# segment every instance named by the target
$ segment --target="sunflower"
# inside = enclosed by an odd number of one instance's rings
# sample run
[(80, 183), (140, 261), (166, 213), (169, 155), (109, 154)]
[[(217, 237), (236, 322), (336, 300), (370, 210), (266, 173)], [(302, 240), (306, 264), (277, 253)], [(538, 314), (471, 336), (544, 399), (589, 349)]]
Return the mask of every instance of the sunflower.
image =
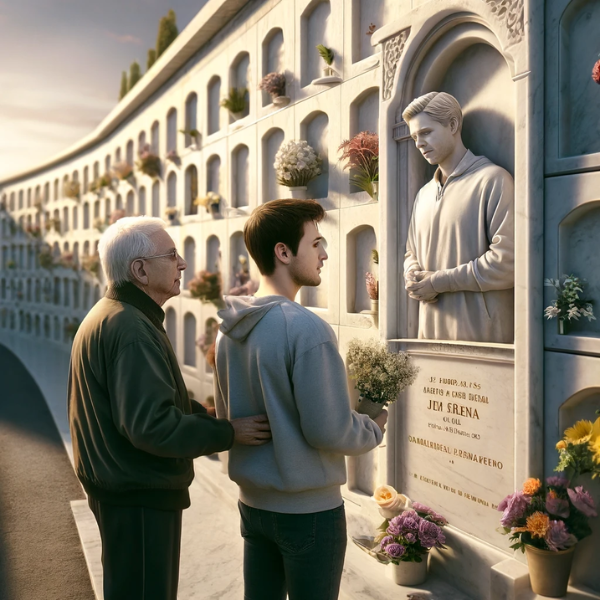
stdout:
[(523, 493), (527, 495), (532, 496), (540, 489), (541, 485), (541, 480), (534, 478), (530, 478), (524, 482), (523, 487)]
[(564, 435), (565, 441), (577, 445), (586, 443), (590, 441), (593, 426), (590, 420), (580, 420), (571, 427), (565, 430)]
[(590, 441), (592, 444), (600, 438), (600, 418), (599, 416), (593, 424), (590, 433)]
[(526, 528), (529, 533), (534, 537), (543, 538), (546, 534), (549, 528), (550, 524), (550, 519), (548, 515), (544, 513), (538, 511), (529, 516), (526, 521)]
[(589, 448), (593, 455), (594, 461), (598, 464), (600, 465), (600, 436), (598, 436), (595, 440), (590, 442), (589, 444)]

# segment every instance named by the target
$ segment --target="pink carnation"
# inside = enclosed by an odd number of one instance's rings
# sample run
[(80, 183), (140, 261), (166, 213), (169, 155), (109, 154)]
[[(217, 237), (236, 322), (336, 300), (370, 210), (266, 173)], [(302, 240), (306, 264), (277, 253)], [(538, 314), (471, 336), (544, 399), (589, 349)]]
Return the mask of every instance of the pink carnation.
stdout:
[(587, 517), (596, 517), (597, 513), (593, 499), (588, 492), (584, 490), (582, 486), (577, 486), (574, 490), (570, 488), (567, 491), (572, 504)]
[(562, 499), (558, 497), (551, 491), (546, 497), (546, 501), (545, 505), (546, 509), (551, 515), (555, 515), (564, 518), (568, 518), (570, 512), (569, 503), (566, 499)]
[(551, 520), (549, 526), (549, 527), (544, 539), (548, 547), (552, 551), (559, 551), (573, 546), (577, 541), (576, 537), (568, 532), (564, 521)]
[(513, 526), (515, 522), (523, 516), (527, 507), (531, 501), (531, 497), (519, 490), (514, 493), (509, 495), (504, 499), (502, 501), (498, 507), (498, 510), (503, 512), (501, 519), (501, 524), (505, 527), (509, 527)]

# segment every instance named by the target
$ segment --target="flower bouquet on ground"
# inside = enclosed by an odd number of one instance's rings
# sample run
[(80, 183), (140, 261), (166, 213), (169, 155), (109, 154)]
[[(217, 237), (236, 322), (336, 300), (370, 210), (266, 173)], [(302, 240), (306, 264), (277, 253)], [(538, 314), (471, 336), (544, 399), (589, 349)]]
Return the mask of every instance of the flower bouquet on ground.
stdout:
[(593, 500), (588, 492), (578, 485), (573, 489), (566, 478), (558, 476), (548, 477), (545, 486), (539, 479), (531, 478), (524, 483), (523, 488), (508, 496), (499, 504), (498, 510), (503, 512), (501, 519), (502, 533), (510, 534), (511, 548), (527, 553), (532, 588), (535, 593), (551, 597), (560, 597), (566, 594), (573, 555), (576, 543), (592, 533), (587, 519), (597, 516)]
[(289, 102), (289, 98), (285, 94), (286, 82), (285, 75), (282, 73), (273, 72), (264, 76), (259, 85), (259, 89), (268, 93), (271, 97), (273, 104), (280, 105)]
[(580, 299), (579, 294), (583, 292), (585, 281), (572, 275), (564, 275), (559, 279), (546, 279), (543, 285), (555, 288), (557, 297), (550, 306), (546, 307), (544, 314), (547, 319), (558, 318), (559, 328), (559, 333), (563, 334), (566, 333), (565, 325), (572, 320), (577, 320), (581, 317), (585, 317), (590, 321), (596, 319), (593, 313), (593, 301)]
[(212, 303), (218, 308), (222, 308), (225, 306), (222, 295), (222, 281), (220, 272), (210, 272), (202, 269), (187, 285), (192, 297), (197, 298), (203, 303)]
[(399, 393), (414, 382), (419, 369), (411, 363), (409, 355), (404, 352), (395, 353), (388, 350), (385, 344), (373, 340), (364, 342), (354, 339), (350, 343), (347, 355), (347, 364), (350, 378), (356, 381), (355, 387), (359, 392), (359, 405), (356, 412), (369, 415), (372, 419), (378, 416), (386, 405), (395, 401)]
[(322, 161), (313, 148), (304, 140), (296, 141), (292, 140), (281, 146), (276, 155), (274, 165), (278, 183), (291, 189), (298, 188), (301, 192), (305, 192), (307, 184), (312, 180), (321, 174)]
[(360, 541), (354, 540), (381, 563), (394, 565), (393, 570), (394, 581), (400, 585), (417, 585), (425, 581), (427, 574), (427, 561), (431, 548), (445, 549), (446, 537), (441, 529), (449, 523), (444, 517), (429, 507), (417, 502), (413, 502), (406, 496), (397, 492), (392, 486), (382, 485), (375, 490), (373, 497), (378, 506), (380, 514), (386, 519), (379, 528), (370, 550)]
[(378, 188), (378, 178), (379, 144), (378, 134), (366, 131), (359, 133), (349, 140), (344, 140), (337, 150), (342, 152), (341, 160), (347, 161), (343, 169), (350, 169), (353, 173), (350, 178), (350, 183), (362, 190), (367, 192), (373, 199), (377, 200)]
[(588, 420), (581, 420), (565, 430), (563, 439), (557, 443), (556, 448), (559, 453), (559, 464), (554, 470), (560, 472), (567, 471), (572, 480), (583, 474), (591, 474), (592, 480), (600, 476), (600, 417), (593, 423)]

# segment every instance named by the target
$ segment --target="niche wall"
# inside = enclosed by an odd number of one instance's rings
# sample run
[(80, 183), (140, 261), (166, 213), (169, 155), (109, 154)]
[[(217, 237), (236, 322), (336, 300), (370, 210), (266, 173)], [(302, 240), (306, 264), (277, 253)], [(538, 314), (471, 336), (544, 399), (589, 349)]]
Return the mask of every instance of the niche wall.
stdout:
[(348, 313), (358, 313), (371, 310), (371, 303), (366, 289), (365, 278), (367, 272), (374, 273), (378, 280), (377, 271), (372, 259), (372, 250), (378, 248), (374, 228), (368, 225), (362, 225), (349, 232), (346, 237), (347, 254), (346, 259), (347, 304), (346, 309)]
[(244, 144), (240, 144), (232, 151), (231, 166), (231, 187), (232, 193), (231, 202), (231, 206), (235, 208), (248, 207), (250, 203), (249, 184), (249, 148)]
[(301, 125), (301, 137), (308, 142), (322, 159), (322, 174), (308, 183), (308, 197), (318, 199), (327, 198), (329, 190), (329, 151), (328, 144), (329, 122), (328, 116), (325, 112), (317, 111), (308, 115)]
[[(266, 36), (262, 44), (262, 77), (273, 72), (284, 72), (284, 42), (283, 31), (279, 28), (273, 28)], [(266, 91), (262, 91), (262, 107), (271, 104), (271, 97)]]
[(334, 40), (329, 38), (328, 25), (331, 9), (330, 2), (326, 1), (314, 0), (307, 7), (301, 17), (301, 86), (304, 87), (310, 84), (313, 80), (322, 77), (322, 68), (326, 65), (316, 50), (317, 45), (322, 44), (330, 49), (333, 45), (334, 52), (340, 52), (339, 46), (335, 47)]
[(208, 135), (214, 134), (220, 130), (220, 111), (221, 89), (221, 80), (218, 76), (214, 76), (208, 83), (207, 92), (207, 131)]
[(273, 166), (277, 152), (284, 140), (284, 131), (278, 128), (273, 128), (266, 132), (262, 139), (262, 174), (263, 190), (262, 199), (263, 203), (282, 197), (281, 194), (281, 188), (277, 181), (275, 170)]

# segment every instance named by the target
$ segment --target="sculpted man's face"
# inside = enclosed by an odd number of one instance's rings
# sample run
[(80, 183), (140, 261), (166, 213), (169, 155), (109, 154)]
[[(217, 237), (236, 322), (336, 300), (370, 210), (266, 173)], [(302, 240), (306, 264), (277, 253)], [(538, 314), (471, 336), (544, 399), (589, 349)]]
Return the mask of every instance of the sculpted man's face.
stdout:
[(431, 116), (422, 112), (411, 118), (408, 124), (411, 136), (415, 142), (417, 148), (428, 162), (433, 165), (438, 165), (451, 155), (460, 139), (460, 134), (457, 133), (457, 124), (453, 121), (446, 125), (434, 120)]

